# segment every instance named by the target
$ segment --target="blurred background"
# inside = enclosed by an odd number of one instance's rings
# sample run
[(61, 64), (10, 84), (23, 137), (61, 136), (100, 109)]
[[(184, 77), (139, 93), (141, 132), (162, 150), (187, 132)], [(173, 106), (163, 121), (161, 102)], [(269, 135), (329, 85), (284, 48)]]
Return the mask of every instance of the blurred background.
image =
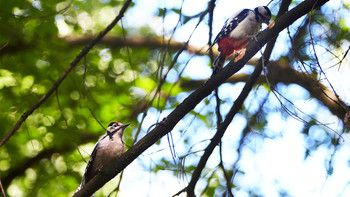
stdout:
[[(125, 131), (124, 138), (126, 149), (146, 135), (152, 125), (162, 120), (193, 91), (202, 85), (212, 74), (211, 61), (207, 52), (209, 39), (213, 40), (227, 19), (240, 9), (269, 5), (274, 20), (282, 1), (247, 0), (243, 1), (215, 0), (212, 25), (209, 16), (210, 1), (198, 0), (137, 0), (132, 2), (121, 21), (96, 45), (68, 76), (53, 95), (30, 116), (16, 133), (0, 149), (0, 179), (6, 196), (72, 196), (80, 183), (83, 174), (94, 145), (100, 136), (104, 135), (106, 126), (112, 121), (132, 124)], [(228, 196), (232, 193), (236, 196), (350, 196), (350, 142), (349, 129), (342, 123), (350, 101), (350, 68), (348, 52), (350, 48), (350, 0), (332, 1), (302, 17), (279, 34), (268, 65), (225, 133), (220, 143), (210, 157), (195, 188), (196, 196)], [(118, 15), (125, 1), (107, 0), (79, 0), (71, 1), (14, 0), (0, 2), (0, 139), (4, 137), (26, 111), (32, 107), (53, 85), (83, 48)], [(171, 132), (143, 153), (120, 174), (97, 192), (95, 196), (172, 196), (188, 185), (193, 171), (217, 128), (216, 98), (213, 93), (199, 103), (196, 108), (184, 117)], [(220, 113), (224, 117), (236, 99), (261, 56), (260, 51), (242, 70), (219, 87)], [(290, 9), (303, 2), (299, 0), (291, 2)], [(217, 56), (216, 46), (212, 49)], [(189, 46), (183, 48), (185, 41)]]

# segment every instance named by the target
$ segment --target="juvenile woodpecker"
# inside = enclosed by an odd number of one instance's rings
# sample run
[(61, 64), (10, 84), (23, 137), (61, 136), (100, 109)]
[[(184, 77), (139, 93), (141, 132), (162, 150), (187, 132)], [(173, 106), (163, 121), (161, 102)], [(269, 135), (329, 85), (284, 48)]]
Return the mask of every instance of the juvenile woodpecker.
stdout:
[(115, 162), (122, 153), (124, 153), (125, 149), (124, 143), (122, 139), (122, 136), (125, 129), (129, 124), (123, 124), (119, 122), (111, 122), (108, 126), (107, 130), (105, 135), (100, 138), (96, 144), (93, 150), (89, 161), (87, 165), (80, 185), (76, 191), (77, 193), (81, 189), (94, 177), (99, 173), (107, 173), (113, 169)]
[(254, 10), (246, 9), (239, 11), (226, 20), (225, 24), (221, 30), (218, 34), (211, 46), (217, 43), (218, 45), (219, 56), (215, 59), (214, 64), (214, 74), (221, 69), (227, 57), (234, 53), (239, 55), (235, 58), (235, 62), (241, 59), (245, 54), (246, 47), (248, 43), (253, 36), (257, 34), (261, 27), (261, 24), (264, 23), (268, 24), (271, 17), (271, 13), (268, 7), (264, 6), (258, 6)]

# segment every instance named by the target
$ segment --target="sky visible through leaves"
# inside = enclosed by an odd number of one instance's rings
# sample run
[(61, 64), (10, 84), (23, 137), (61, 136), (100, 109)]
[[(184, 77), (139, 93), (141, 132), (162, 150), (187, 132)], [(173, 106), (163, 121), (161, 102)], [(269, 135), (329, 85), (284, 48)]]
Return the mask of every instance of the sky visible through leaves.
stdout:
[[(145, 135), (151, 126), (164, 118), (192, 92), (177, 83), (184, 79), (196, 81), (208, 79), (212, 73), (209, 56), (185, 52), (180, 55), (173, 69), (169, 71), (160, 96), (156, 97), (142, 121), (143, 113), (133, 114), (142, 104), (143, 98), (151, 98), (160, 78), (165, 72), (174, 57), (174, 52), (129, 47), (115, 48), (100, 44), (91, 50), (87, 56), (42, 107), (32, 114), (21, 128), (4, 147), (0, 148), (0, 176), (2, 183), (13, 168), (45, 151), (55, 150), (54, 154), (27, 168), (22, 175), (13, 179), (6, 191), (9, 196), (26, 196), (32, 192), (38, 195), (46, 195), (53, 191), (59, 196), (72, 195), (77, 187), (86, 165), (82, 158), (88, 159), (96, 141), (110, 121), (118, 121), (131, 124), (123, 137), (127, 148)], [(255, 194), (266, 196), (350, 196), (350, 137), (341, 120), (334, 115), (306, 89), (296, 84), (279, 84), (275, 87), (280, 94), (273, 94), (267, 83), (257, 85), (249, 95), (241, 111), (236, 115), (222, 139), (223, 165), (232, 172), (233, 167), (237, 169), (234, 179), (235, 196), (251, 196)], [(65, 43), (68, 39), (96, 35), (108, 25), (118, 13), (123, 2), (106, 0), (86, 1), (58, 1), (53, 5), (47, 2), (30, 0), (23, 3), (23, 7), (15, 5), (8, 15), (0, 15), (3, 19), (15, 15), (12, 19), (0, 26), (4, 33), (0, 34), (0, 47), (15, 46), (19, 43), (28, 48), (0, 57), (0, 110), (0, 122), (4, 127), (1, 132), (1, 137), (14, 125), (24, 111), (30, 108), (51, 86), (85, 45), (76, 46)], [(193, 170), (216, 130), (215, 95), (209, 95), (178, 123), (172, 132), (175, 155), (173, 159), (166, 136), (147, 150), (124, 170), (118, 196), (171, 196), (187, 186)], [(208, 44), (208, 16), (196, 27), (199, 18), (178, 23), (180, 10), (185, 17), (195, 15), (206, 9), (208, 1), (194, 1), (138, 0), (126, 13), (122, 20), (108, 35), (123, 37), (163, 38), (185, 43), (191, 35), (189, 44), (200, 48)], [(350, 12), (341, 5), (350, 5), (348, 1), (331, 1), (321, 8), (324, 18), (310, 27), (316, 43), (315, 50), (309, 45), (300, 49), (306, 64), (312, 61), (314, 51), (327, 77), (310, 68), (305, 69), (309, 75), (315, 74), (317, 79), (329, 89), (332, 85), (345, 104), (350, 102), (349, 58), (345, 57), (341, 66), (336, 64), (350, 45), (349, 39), (344, 38), (339, 41), (326, 33), (331, 29), (334, 21), (339, 21), (339, 29), (346, 30), (350, 27)], [(218, 170), (220, 148), (216, 148), (209, 160), (196, 187), (196, 194), (207, 196), (223, 194), (225, 183), (222, 172)], [(244, 1), (218, 0), (214, 11), (213, 36), (217, 34), (228, 17), (240, 9), (266, 5), (269, 1), (248, 0)], [(270, 61), (279, 60), (286, 57), (291, 58), (289, 34), (294, 34), (303, 23), (305, 16), (279, 35)], [(243, 81), (233, 84), (226, 83), (220, 86), (221, 113), (226, 114), (244, 86)], [(105, 196), (111, 193), (119, 181), (119, 175), (97, 192), (97, 196)], [(243, 131), (248, 127), (250, 132), (239, 155), (237, 151)], [(274, 0), (269, 6), (275, 17), (280, 4)], [(250, 74), (255, 68), (247, 64), (238, 74)], [(291, 117), (281, 108), (281, 102), (297, 116)], [(134, 139), (139, 125), (143, 120), (138, 138)], [(68, 152), (65, 148), (77, 145), (81, 153), (75, 148)], [(338, 47), (329, 44), (332, 39), (337, 40)], [(293, 66), (302, 69), (301, 63), (296, 61)], [(334, 142), (344, 130), (338, 144)], [(251, 123), (254, 114), (258, 114), (255, 122)], [(165, 70), (157, 70), (163, 62)], [(301, 2), (291, 3), (290, 9)], [(263, 113), (258, 113), (263, 102)], [(255, 57), (260, 57), (262, 53), (257, 53)], [(304, 42), (310, 44), (310, 39)]]

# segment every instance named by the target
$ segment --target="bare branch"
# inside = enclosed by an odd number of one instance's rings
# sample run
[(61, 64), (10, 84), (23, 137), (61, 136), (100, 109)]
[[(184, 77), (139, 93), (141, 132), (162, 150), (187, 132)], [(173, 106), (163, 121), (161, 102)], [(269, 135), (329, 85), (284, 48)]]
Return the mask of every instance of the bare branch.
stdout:
[[(169, 50), (174, 50), (176, 51), (184, 47), (185, 43), (173, 41), (174, 40), (164, 40), (160, 37), (141, 37), (139, 36), (127, 37), (105, 36), (99, 44), (101, 44), (111, 48), (119, 48), (129, 46), (127, 47), (137, 48), (159, 49), (166, 46)], [(92, 40), (93, 38), (92, 36), (76, 37), (71, 36), (63, 38), (70, 46), (80, 46)], [(191, 45), (187, 45), (185, 49), (188, 52), (192, 54), (202, 55), (206, 54), (207, 47), (198, 47)]]
[(124, 5), (121, 9), (119, 13), (116, 17), (104, 30), (100, 32), (98, 36), (87, 45), (76, 57), (70, 64), (70, 65), (60, 77), (53, 85), (43, 97), (30, 109), (23, 113), (23, 114), (20, 119), (19, 119), (15, 125), (0, 142), (0, 147), (2, 147), (9, 139), (20, 127), (22, 124), (27, 118), (30, 115), (45, 102), (47, 98), (51, 96), (51, 95), (60, 85), (68, 75), (79, 62), (92, 48), (98, 42), (112, 29), (123, 16), (126, 10), (131, 2), (131, 0), (127, 0)]
[[(263, 69), (264, 65), (268, 62), (277, 38), (276, 35), (267, 45), (263, 55), (260, 60), (254, 71), (238, 97), (234, 102), (232, 107), (228, 113), (223, 123), (219, 125), (216, 133), (212, 139), (210, 143), (205, 150), (197, 166), (192, 175), (191, 181), (189, 183), (186, 189), (187, 195), (191, 197), (195, 196), (194, 191), (195, 186), (206, 163), (213, 151), (216, 146), (221, 140), (227, 128), (232, 121), (233, 118), (242, 106), (245, 100), (249, 94), (260, 75)], [(288, 10), (291, 0), (284, 0), (277, 15), (277, 19)], [(231, 61), (229, 65), (233, 62)]]
[(0, 180), (0, 184), (1, 192), (4, 197), (6, 197), (6, 194), (4, 190), (3, 186), (1, 182), (1, 178)]
[(220, 148), (219, 152), (220, 156), (220, 160), (219, 167), (221, 168), (224, 175), (224, 178), (226, 182), (226, 186), (227, 194), (229, 197), (234, 197), (233, 193), (232, 195), (231, 186), (231, 178), (228, 174), (225, 168), (223, 163), (222, 152), (222, 143), (221, 141), (219, 148)]
[[(271, 61), (267, 68), (268, 70), (267, 75), (269, 82), (276, 86), (277, 83), (292, 84), (297, 84), (308, 90), (312, 97), (316, 98), (321, 102), (336, 116), (340, 119), (344, 118), (346, 111), (343, 106), (345, 106), (345, 103), (336, 97), (334, 93), (321, 83), (316, 80), (311, 77), (313, 76), (295, 70), (289, 66), (290, 64), (288, 58), (282, 57), (277, 61)], [(191, 81), (182, 80), (179, 85), (183, 88), (187, 88), (191, 90), (198, 88), (205, 80), (189, 80)], [(247, 82), (249, 78), (249, 74), (236, 74), (228, 79), (226, 82), (227, 83)], [(265, 77), (261, 76), (257, 79), (257, 84), (261, 84), (266, 83)], [(255, 65), (254, 63), (255, 59), (252, 59), (251, 65)], [(335, 99), (338, 102), (334, 102)]]
[(232, 75), (242, 68), (247, 61), (270, 39), (277, 36), (278, 33), (290, 25), (296, 20), (307, 13), (316, 5), (316, 7), (320, 6), (327, 2), (327, 0), (305, 0), (289, 12), (281, 16), (276, 22), (274, 27), (261, 33), (257, 38), (257, 42), (252, 42), (248, 45), (246, 55), (238, 62), (231, 62), (224, 68), (199, 88), (193, 92), (179, 105), (176, 108), (166, 119), (159, 124), (143, 138), (119, 158), (119, 163), (115, 166), (115, 170), (113, 173), (105, 174), (101, 173), (96, 176), (86, 185), (85, 189), (79, 191), (75, 196), (86, 196), (91, 194), (116, 175), (140, 155), (144, 151), (152, 145), (158, 140), (172, 130), (177, 123), (190, 111), (204, 98), (209, 95), (212, 91)]

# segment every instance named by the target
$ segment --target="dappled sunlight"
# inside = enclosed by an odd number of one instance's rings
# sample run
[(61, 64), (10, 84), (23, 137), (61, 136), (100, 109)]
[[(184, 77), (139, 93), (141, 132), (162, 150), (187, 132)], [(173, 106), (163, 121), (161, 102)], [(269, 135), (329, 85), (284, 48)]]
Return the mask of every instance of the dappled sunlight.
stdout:
[[(280, 18), (270, 30), (259, 32), (249, 42), (245, 56), (238, 62), (231, 61), (236, 57), (225, 59), (224, 68), (213, 75), (212, 61), (218, 56), (217, 44), (208, 49), (225, 22), (232, 14), (244, 8), (253, 9), (258, 6), (268, 5), (274, 21), (281, 6), (281, 1), (258, 1), (248, 0), (234, 4), (230, 0), (210, 1), (164, 1), (160, 0), (134, 1), (91, 0), (63, 1), (19, 0), (2, 4), (0, 42), (0, 123), (2, 131), (0, 135), (0, 166), (1, 182), (7, 196), (73, 196), (81, 180), (96, 143), (105, 134), (108, 123), (116, 121), (130, 124), (123, 134), (123, 143), (127, 152), (111, 167), (117, 172), (105, 172), (104, 166), (99, 171), (97, 177), (109, 174), (117, 175), (96, 192), (96, 196), (171, 196), (179, 192), (179, 196), (185, 196), (193, 191), (196, 196), (350, 196), (349, 176), (350, 136), (345, 117), (349, 111), (349, 73), (350, 35), (348, 29), (350, 22), (349, 1), (317, 1), (322, 7), (306, 6), (299, 10), (302, 15), (297, 18)], [(313, 3), (317, 0), (292, 1), (287, 14), (302, 4)], [(264, 55), (265, 61), (260, 68), (259, 59)], [(276, 35), (277, 39), (274, 45), (269, 40)], [(266, 51), (272, 46), (271, 57)]]
[(59, 32), (58, 36), (60, 37), (64, 37), (71, 34), (73, 32), (73, 28), (71, 27), (66, 23), (63, 15), (56, 15), (56, 21), (55, 21)]

